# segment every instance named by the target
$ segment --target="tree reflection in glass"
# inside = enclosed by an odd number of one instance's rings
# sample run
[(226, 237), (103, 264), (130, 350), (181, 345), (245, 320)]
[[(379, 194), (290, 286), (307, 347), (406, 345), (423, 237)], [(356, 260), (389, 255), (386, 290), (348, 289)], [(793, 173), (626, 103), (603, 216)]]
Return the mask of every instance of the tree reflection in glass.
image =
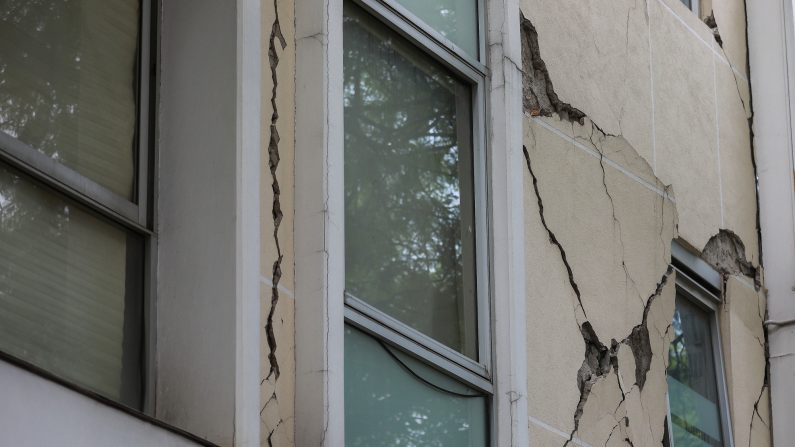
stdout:
[(140, 0), (1, 0), (0, 5), (0, 130), (126, 198), (133, 199), (135, 154), (133, 146), (136, 120), (136, 62), (138, 45)]
[(477, 356), (477, 335), (475, 303), (474, 235), (470, 101), (471, 90), (444, 70), (438, 63), (414, 48), (382, 24), (346, 2), (344, 24), (345, 225), (346, 243), (346, 286), (347, 292), (422, 332), (473, 358)]
[(677, 295), (675, 312), (672, 326), (674, 337), (669, 350), (668, 380), (674, 447), (690, 447), (723, 446), (722, 437), (716, 372), (713, 354), (713, 344), (710, 320), (710, 314), (693, 304), (689, 299)]
[(488, 445), (488, 399), (463, 385), (441, 374), (392, 348), (387, 348), (371, 337), (346, 325), (345, 330), (345, 429), (346, 447), (396, 446), (407, 447), (482, 447)]
[(0, 351), (22, 359), (77, 384), (136, 408), (140, 402), (140, 321), (141, 297), (135, 285), (143, 282), (140, 272), (142, 239), (107, 222), (0, 163)]

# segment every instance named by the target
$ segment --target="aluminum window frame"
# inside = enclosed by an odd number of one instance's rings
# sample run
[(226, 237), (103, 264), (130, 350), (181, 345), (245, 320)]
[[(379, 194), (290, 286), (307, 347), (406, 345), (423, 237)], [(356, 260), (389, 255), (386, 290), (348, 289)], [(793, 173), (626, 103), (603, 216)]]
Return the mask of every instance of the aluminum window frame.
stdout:
[[(712, 354), (715, 367), (716, 382), (722, 435), (725, 447), (733, 447), (732, 426), (728, 398), (728, 391), (724, 364), (719, 315), (720, 307), (723, 303), (720, 297), (702, 285), (698, 279), (690, 276), (679, 268), (675, 266), (676, 278), (676, 297), (680, 296), (686, 299), (699, 308), (709, 314), (710, 334), (712, 338)], [(669, 447), (675, 447), (673, 436), (673, 427), (670, 409), (670, 399), (668, 399), (668, 411), (667, 420), (669, 436)]]
[(136, 74), (135, 93), (136, 97), (135, 130), (133, 141), (134, 173), (133, 198), (129, 199), (120, 195), (68, 166), (53, 159), (24, 142), (0, 130), (0, 161), (4, 162), (91, 210), (140, 233), (152, 234), (150, 222), (151, 181), (150, 166), (152, 158), (151, 149), (151, 134), (152, 115), (151, 111), (152, 79), (154, 68), (151, 31), (153, 27), (152, 3), (158, 0), (141, 0), (138, 22), (140, 31), (136, 59)]
[[(142, 282), (136, 286), (140, 293), (141, 304), (136, 316), (141, 329), (138, 345), (140, 350), (139, 373), (141, 378), (140, 405), (132, 410), (148, 414), (154, 414), (155, 341), (154, 306), (156, 287), (156, 264), (157, 240), (154, 230), (156, 190), (156, 146), (155, 142), (157, 91), (157, 64), (159, 52), (157, 20), (160, 0), (140, 0), (138, 19), (139, 33), (135, 59), (136, 82), (134, 86), (135, 102), (135, 117), (133, 141), (134, 172), (133, 197), (129, 200), (68, 166), (49, 157), (32, 146), (0, 130), (0, 162), (9, 166), (56, 195), (74, 202), (88, 212), (130, 234), (141, 238), (139, 266)], [(32, 366), (27, 369), (46, 378), (71, 385), (69, 379), (63, 379), (46, 370)], [(96, 393), (73, 384), (75, 390), (95, 398)], [(20, 365), (29, 365), (25, 359), (19, 359)], [(126, 408), (126, 404), (113, 401), (115, 405)], [(0, 352), (4, 356), (11, 355)]]
[[(472, 359), (439, 342), (345, 291), (344, 298), (344, 321), (368, 334), (393, 346), (447, 375), (483, 393), (489, 399), (489, 413), (494, 414), (492, 402), (494, 393), (493, 378), (491, 272), (490, 208), (488, 197), (489, 178), (486, 151), (486, 90), (488, 70), (482, 62), (486, 57), (484, 0), (476, 0), (478, 17), (477, 25), (479, 55), (475, 58), (468, 54), (393, 0), (342, 0), (350, 1), (372, 17), (397, 33), (420, 51), (437, 61), (471, 90), (470, 129), (473, 173), (472, 178), (475, 236), (476, 319), (477, 325), (478, 359)], [(494, 439), (493, 429), (490, 438)]]

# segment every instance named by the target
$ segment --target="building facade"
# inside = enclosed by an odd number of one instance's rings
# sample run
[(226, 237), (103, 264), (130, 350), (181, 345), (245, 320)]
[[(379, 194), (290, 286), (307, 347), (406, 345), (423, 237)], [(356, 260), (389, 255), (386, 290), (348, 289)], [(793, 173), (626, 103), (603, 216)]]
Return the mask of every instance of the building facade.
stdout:
[(788, 446), (795, 435), (789, 420), (795, 412), (795, 197), (793, 185), (793, 7), (785, 1), (661, 0), (599, 2), (519, 0), (236, 0), (37, 1), (0, 4), (0, 408), (0, 445), (329, 446)]

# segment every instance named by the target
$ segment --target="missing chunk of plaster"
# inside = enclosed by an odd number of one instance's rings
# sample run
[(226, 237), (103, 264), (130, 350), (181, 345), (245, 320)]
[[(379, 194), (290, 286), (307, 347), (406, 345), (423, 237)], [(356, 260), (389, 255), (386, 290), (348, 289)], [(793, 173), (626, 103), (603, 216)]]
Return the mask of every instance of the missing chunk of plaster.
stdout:
[(710, 11), (710, 15), (704, 18), (704, 23), (709, 27), (712, 32), (713, 36), (718, 44), (722, 49), (723, 43), (718, 27), (714, 14), (714, 11)]
[(523, 85), (523, 106), (525, 111), (533, 116), (550, 116), (554, 113), (558, 114), (562, 119), (582, 124), (586, 114), (567, 103), (562, 102), (556, 94), (545, 63), (541, 57), (537, 32), (530, 20), (520, 13), (521, 27), (521, 38)]
[(701, 257), (723, 275), (743, 275), (751, 277), (758, 281), (757, 274), (757, 269), (746, 258), (746, 251), (744, 243), (739, 236), (730, 230), (721, 229), (718, 234), (711, 237), (702, 251)]
[(274, 225), (273, 236), (277, 252), (277, 259), (273, 262), (272, 273), (272, 280), (271, 303), (265, 327), (268, 348), (269, 372), (267, 378), (273, 377), (277, 381), (280, 375), (280, 369), (276, 355), (277, 343), (274, 326), (274, 317), (279, 299), (278, 285), (282, 275), (281, 266), (283, 256), (278, 236), (279, 227), (283, 216), (280, 203), (280, 188), (277, 176), (277, 169), (280, 161), (279, 150), (279, 136), (277, 128), (277, 124), (279, 117), (276, 99), (278, 86), (277, 69), (279, 62), (277, 43), (283, 51), (288, 45), (280, 29), (277, 0), (274, 0), (274, 12), (275, 16), (269, 39), (268, 55), (272, 82), (271, 101), (272, 111), (270, 126), (270, 137), (268, 146), (269, 168), (272, 178), (273, 199), (272, 204), (272, 216)]

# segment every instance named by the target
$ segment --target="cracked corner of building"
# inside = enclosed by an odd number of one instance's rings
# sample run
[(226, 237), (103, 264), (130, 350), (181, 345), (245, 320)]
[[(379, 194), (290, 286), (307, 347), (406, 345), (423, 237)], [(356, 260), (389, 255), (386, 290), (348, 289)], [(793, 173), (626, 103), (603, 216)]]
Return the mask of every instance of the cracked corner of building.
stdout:
[[(556, 358), (555, 365), (529, 363), (528, 397), (532, 404), (530, 431), (547, 445), (568, 445), (576, 441), (594, 445), (659, 445), (667, 434), (666, 372), (676, 292), (670, 245), (675, 239), (702, 250), (698, 254), (728, 280), (722, 298), (727, 303), (719, 314), (734, 424), (732, 428), (737, 445), (767, 446), (757, 427), (768, 425), (765, 339), (762, 324), (765, 306), (757, 238), (755, 177), (747, 119), (748, 87), (728, 66), (713, 63), (714, 51), (692, 34), (714, 37), (724, 58), (741, 53), (737, 45), (740, 29), (731, 22), (731, 10), (720, 4), (707, 20), (676, 15), (680, 12), (653, 1), (640, 6), (620, 1), (609, 14), (571, 0), (549, 6), (538, 0), (523, 0), (521, 15), (524, 125), (526, 251), (528, 259), (543, 259), (545, 265), (527, 262), (528, 309), (545, 309), (537, 315), (528, 312), (528, 348), (535, 358)], [(694, 28), (693, 33), (670, 35), (684, 24)], [(682, 86), (680, 73), (697, 78)], [(592, 73), (603, 66), (613, 77)], [(548, 425), (569, 436), (553, 435)], [(621, 93), (633, 88), (634, 97)]]

